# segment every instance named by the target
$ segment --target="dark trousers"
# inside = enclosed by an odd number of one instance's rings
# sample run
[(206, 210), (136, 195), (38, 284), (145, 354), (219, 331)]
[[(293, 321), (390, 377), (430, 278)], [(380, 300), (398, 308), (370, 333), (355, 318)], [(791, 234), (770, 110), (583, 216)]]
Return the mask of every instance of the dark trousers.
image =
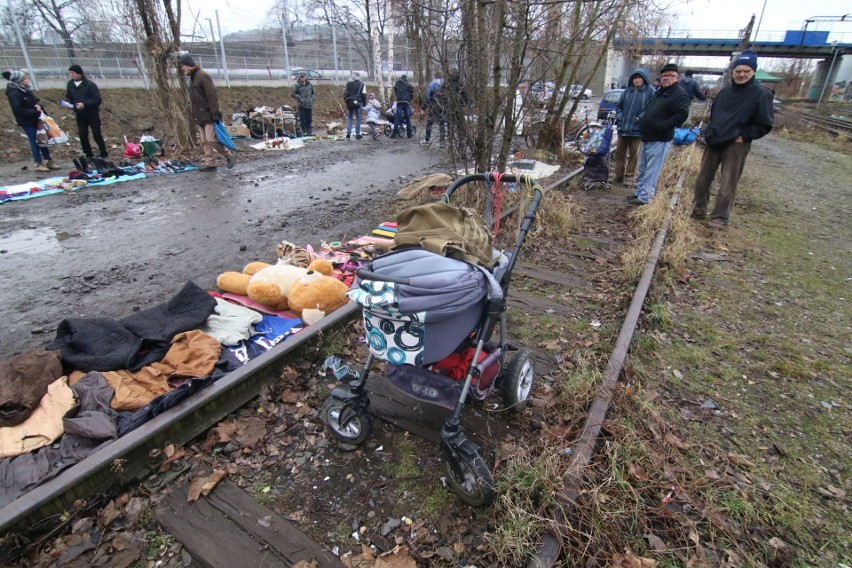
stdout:
[(751, 142), (737, 143), (733, 142), (721, 149), (714, 149), (709, 146), (705, 148), (700, 168), (695, 185), (694, 192), (693, 215), (699, 217), (705, 217), (709, 203), (710, 189), (717, 170), (721, 167), (718, 190), (714, 209), (711, 214), (711, 219), (719, 219), (727, 222), (730, 218), (734, 205), (738, 183), (743, 171), (746, 159), (751, 147)]
[(397, 104), (392, 136), (398, 136), (401, 126), (405, 125), (408, 139), (413, 136), (412, 127), (410, 117), (410, 103), (402, 101), (398, 101)]
[(94, 156), (90, 143), (88, 133), (91, 128), (92, 137), (98, 147), (100, 153), (100, 157), (108, 157), (108, 155), (101, 129), (101, 123), (99, 113), (93, 114), (83, 114), (81, 113), (76, 115), (76, 119), (81, 146), (85, 156), (90, 158)]
[(437, 109), (430, 107), (428, 111), (428, 116), (425, 129), (425, 141), (430, 141), (431, 139), (432, 128), (434, 123), (438, 121), (439, 127), (440, 142), (445, 142), (447, 122), (443, 117), (442, 113)]
[(312, 108), (299, 107), (299, 116), (301, 131), (301, 135), (304, 136), (312, 135)]

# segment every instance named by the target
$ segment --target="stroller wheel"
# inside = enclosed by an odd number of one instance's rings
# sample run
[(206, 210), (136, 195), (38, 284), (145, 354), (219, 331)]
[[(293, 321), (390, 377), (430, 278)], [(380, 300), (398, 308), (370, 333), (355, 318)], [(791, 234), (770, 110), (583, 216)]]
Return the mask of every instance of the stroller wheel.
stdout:
[(603, 187), (603, 188), (605, 191), (609, 191), (612, 189), (612, 185), (609, 183), (605, 183)]
[(358, 445), (362, 443), (371, 435), (373, 427), (372, 418), (366, 410), (362, 410), (344, 400), (333, 397), (328, 397), (321, 410), (321, 419), (338, 440), (347, 444)]
[(493, 479), (490, 471), (481, 455), (475, 450), (472, 455), (467, 455), (457, 451), (452, 455), (445, 449), (444, 454), (447, 479), (454, 492), (465, 502), (475, 507), (486, 506), (492, 504), (496, 496)]
[(535, 374), (534, 356), (531, 350), (525, 348), (519, 350), (512, 359), (506, 371), (502, 381), (502, 395), (504, 406), (516, 413), (521, 412), (525, 407), (531, 391)]

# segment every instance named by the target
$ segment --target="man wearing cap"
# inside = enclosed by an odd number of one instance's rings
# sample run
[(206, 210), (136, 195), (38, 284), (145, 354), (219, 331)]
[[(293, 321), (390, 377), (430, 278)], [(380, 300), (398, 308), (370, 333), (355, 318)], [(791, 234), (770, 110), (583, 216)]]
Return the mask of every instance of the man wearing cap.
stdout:
[(696, 99), (700, 101), (705, 101), (707, 96), (694, 78), (694, 71), (690, 70), (687, 70), (684, 77), (679, 80), (678, 82), (681, 87), (690, 97), (690, 102)]
[(75, 113), (81, 147), (85, 156), (91, 159), (94, 155), (89, 139), (89, 129), (98, 148), (100, 158), (109, 157), (101, 130), (101, 123), (99, 111), (102, 101), (98, 86), (86, 77), (81, 66), (73, 63), (68, 69), (70, 79), (67, 84), (65, 101), (71, 105)]
[(745, 50), (732, 64), (732, 84), (722, 89), (716, 97), (711, 110), (710, 120), (704, 134), (706, 145), (694, 190), (693, 218), (705, 219), (709, 202), (710, 188), (717, 170), (722, 166), (715, 206), (711, 214), (711, 226), (726, 226), (730, 219), (738, 185), (752, 141), (761, 138), (770, 132), (774, 125), (773, 97), (769, 90), (754, 79), (757, 68), (757, 53)]
[(291, 97), (297, 100), (298, 104), (299, 117), (302, 136), (312, 136), (312, 107), (315, 96), (313, 85), (308, 80), (305, 71), (300, 72), (296, 83), (292, 88)]
[(673, 139), (675, 128), (680, 127), (688, 118), (690, 103), (689, 97), (678, 84), (678, 68), (676, 64), (668, 63), (661, 68), (660, 86), (643, 112), (637, 117), (642, 144), (635, 196), (627, 198), (632, 205), (646, 205), (653, 199), (660, 174)]
[(413, 89), (407, 79), (407, 75), (403, 74), (396, 83), (394, 88), (397, 105), (393, 129), (390, 138), (396, 138), (400, 136), (400, 129), (402, 125), (406, 125), (407, 138), (412, 138), (413, 132), (410, 118), (413, 113), (411, 105), (413, 98)]
[(214, 152), (217, 152), (225, 157), (228, 169), (233, 168), (235, 161), (233, 153), (223, 146), (216, 136), (214, 121), (221, 120), (221, 115), (218, 97), (212, 79), (194, 60), (190, 54), (186, 53), (179, 57), (179, 63), (183, 72), (190, 77), (190, 98), (192, 117), (197, 126), (198, 133), (204, 154), (204, 163), (200, 169), (208, 171), (217, 169), (217, 162)]

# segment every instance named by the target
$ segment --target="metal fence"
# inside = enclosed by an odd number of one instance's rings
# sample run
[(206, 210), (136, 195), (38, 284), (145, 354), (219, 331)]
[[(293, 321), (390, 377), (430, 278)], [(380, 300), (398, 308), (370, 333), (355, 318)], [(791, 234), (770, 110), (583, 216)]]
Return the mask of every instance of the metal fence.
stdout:
[[(186, 42), (181, 45), (214, 78), (241, 83), (262, 83), (272, 81), (289, 81), (289, 70), (300, 67), (319, 70), (326, 79), (346, 80), (354, 69), (364, 73), (372, 66), (364, 52), (364, 37), (340, 28), (335, 35), (328, 26), (311, 26), (294, 30), (285, 50), (284, 37), (281, 31), (267, 30), (230, 35), (221, 41)], [(89, 77), (106, 80), (105, 85), (146, 85), (141, 49), (137, 43), (74, 43), (73, 56), (63, 43), (26, 43), (22, 47), (17, 41), (0, 42), (0, 68), (5, 69), (29, 69), (37, 88), (54, 87), (67, 81), (68, 67), (72, 62), (81, 65)], [(411, 70), (411, 59), (405, 38), (396, 38), (395, 43), (395, 70)]]

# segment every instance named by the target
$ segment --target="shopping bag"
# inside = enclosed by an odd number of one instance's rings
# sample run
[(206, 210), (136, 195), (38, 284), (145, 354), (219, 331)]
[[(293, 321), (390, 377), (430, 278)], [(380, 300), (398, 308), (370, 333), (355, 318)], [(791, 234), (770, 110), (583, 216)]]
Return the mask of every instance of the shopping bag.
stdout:
[(216, 135), (218, 140), (227, 148), (231, 150), (236, 150), (236, 147), (221, 120), (215, 120), (214, 123)]
[(125, 146), (124, 157), (131, 158), (141, 158), (142, 154), (142, 150), (140, 145), (128, 141), (126, 135), (124, 138), (125, 142)]

